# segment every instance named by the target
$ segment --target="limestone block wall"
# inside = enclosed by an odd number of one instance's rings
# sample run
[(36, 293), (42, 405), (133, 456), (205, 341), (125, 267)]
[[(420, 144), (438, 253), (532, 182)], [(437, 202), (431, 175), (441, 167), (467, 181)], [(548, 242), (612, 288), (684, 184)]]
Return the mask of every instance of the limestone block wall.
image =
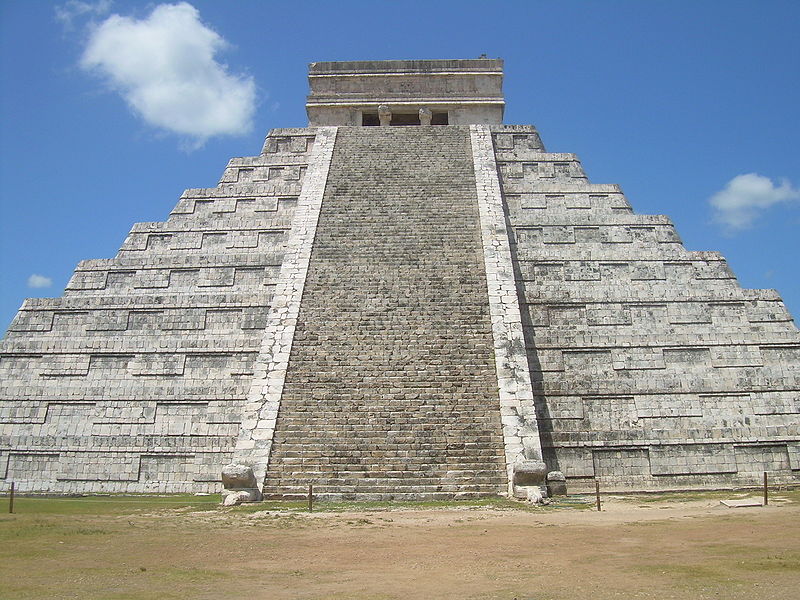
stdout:
[(22, 492), (190, 492), (219, 490), (220, 468), (232, 460), (253, 465), (268, 496), (301, 494), (311, 482), (322, 495), (365, 499), (489, 495), (505, 491), (514, 460), (542, 456), (550, 468), (564, 471), (573, 490), (591, 487), (597, 477), (607, 489), (672, 489), (755, 484), (765, 470), (778, 482), (800, 482), (800, 335), (776, 291), (742, 289), (719, 253), (686, 251), (668, 217), (635, 214), (618, 186), (590, 183), (575, 154), (547, 153), (535, 129), (526, 125), (280, 129), (271, 131), (259, 156), (231, 159), (217, 187), (186, 190), (165, 222), (135, 224), (115, 258), (82, 261), (60, 298), (26, 299), (0, 345), (0, 490), (14, 480)]
[(361, 125), (361, 113), (376, 111), (379, 105), (385, 104), (397, 113), (416, 113), (422, 105), (435, 111), (449, 113), (449, 125), (465, 125), (479, 123), (501, 123), (505, 104), (502, 93), (503, 63), (502, 59), (474, 59), (470, 60), (441, 60), (320, 62), (309, 64), (309, 83), (311, 90), (306, 106), (310, 124), (316, 126), (342, 126)]
[(337, 131), (337, 127), (318, 127), (316, 139), (316, 150), (310, 160), (310, 177), (300, 196), (291, 234), (288, 240), (279, 280), (268, 315), (259, 353), (255, 362), (253, 376), (243, 413), (242, 423), (234, 454), (234, 462), (250, 467), (255, 475), (258, 487), (262, 486), (269, 465), (275, 428), (282, 397), (308, 271), (323, 199), (327, 183)]
[(588, 485), (595, 476), (612, 489), (659, 489), (756, 484), (765, 470), (777, 481), (800, 482), (800, 334), (775, 290), (743, 290), (719, 253), (687, 251), (667, 216), (635, 214), (618, 186), (589, 183), (575, 155), (546, 153), (535, 128), (523, 126), (492, 127), (496, 159), (513, 238), (512, 245), (544, 455), (551, 468), (563, 469), (574, 490)]
[(514, 495), (514, 467), (521, 461), (541, 461), (543, 457), (528, 363), (513, 260), (510, 245), (510, 237), (494, 153), (491, 132), (487, 126), (471, 125), (470, 132), (482, 235), (483, 253), (486, 272), (489, 310), (491, 318), (499, 402), (505, 450), (508, 495)]
[(294, 212), (314, 145), (315, 129), (281, 129), (270, 132), (260, 156), (231, 159), (217, 187), (186, 190), (165, 222), (135, 224), (115, 258), (81, 261), (61, 298), (26, 299), (0, 345), (0, 490), (13, 480), (21, 491), (76, 492), (178, 492), (219, 490), (219, 468), (232, 457), (255, 360), (260, 347)]

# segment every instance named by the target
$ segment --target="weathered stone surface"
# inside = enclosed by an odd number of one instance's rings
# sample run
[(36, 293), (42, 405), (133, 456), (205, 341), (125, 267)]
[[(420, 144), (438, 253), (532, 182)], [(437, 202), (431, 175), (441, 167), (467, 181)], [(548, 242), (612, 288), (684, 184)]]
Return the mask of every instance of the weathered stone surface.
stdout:
[(484, 262), (487, 275), (487, 288), (493, 335), (496, 373), (499, 390), (499, 402), (503, 431), (508, 488), (507, 492), (513, 495), (514, 468), (519, 461), (542, 461), (542, 453), (532, 387), (525, 344), (508, 229), (489, 130), (484, 126), (472, 125), (470, 130), (481, 226)]
[(243, 412), (234, 460), (252, 466), (260, 488), (267, 470), (277, 416), (292, 347), (323, 195), (326, 185), (337, 128), (318, 128), (314, 148), (309, 158), (309, 176), (298, 199), (296, 210), (270, 309), (265, 316), (265, 323), (260, 350), (253, 364), (253, 376)]
[(257, 484), (255, 476), (251, 467), (239, 464), (228, 464), (222, 470), (222, 481), (224, 488), (230, 489), (256, 488)]
[(546, 481), (546, 485), (548, 493), (548, 497), (567, 495), (567, 491), (566, 478), (562, 472), (558, 471), (551, 471), (547, 473)]
[(505, 102), (502, 93), (503, 63), (502, 59), (475, 59), (471, 60), (449, 60), (316, 62), (309, 65), (309, 81), (311, 90), (306, 106), (310, 125), (315, 126), (345, 126), (362, 125), (364, 114), (378, 116), (378, 105), (384, 105), (394, 114), (417, 115), (420, 108), (425, 107), (433, 113), (448, 114), (450, 125), (489, 124), (501, 124)]
[[(81, 261), (61, 298), (27, 299), (0, 344), (0, 490), (16, 481), (25, 492), (220, 492), (220, 469), (231, 461), (252, 466), (255, 487), (235, 490), (229, 502), (257, 499), (261, 485), (271, 496), (304, 495), (309, 482), (328, 498), (466, 497), (504, 492), (525, 498), (568, 482), (571, 491), (591, 489), (597, 477), (608, 490), (753, 485), (766, 470), (774, 483), (800, 483), (800, 334), (775, 290), (743, 290), (719, 253), (686, 251), (668, 217), (636, 214), (617, 185), (591, 183), (575, 154), (548, 153), (532, 126), (502, 125), (502, 60), (461, 61), (374, 61), (312, 64), (308, 110), (313, 127), (272, 130), (258, 156), (231, 159), (216, 187), (186, 190), (165, 222), (135, 224), (115, 258)], [(352, 127), (380, 124), (379, 105), (389, 110), (387, 127)], [(563, 472), (565, 479), (544, 479), (547, 470)]]
[(392, 118), (392, 112), (390, 108), (384, 104), (380, 104), (377, 111), (379, 119), (380, 126), (390, 126)]
[(513, 481), (515, 486), (542, 486), (546, 483), (547, 467), (545, 463), (541, 461), (529, 460), (521, 460), (514, 464), (514, 472)]
[(530, 486), (524, 488), (525, 494), (525, 499), (529, 502), (533, 504), (540, 505), (546, 503), (545, 497), (540, 487), (538, 486)]
[(311, 482), (318, 496), (403, 498), (496, 495), (505, 489), (503, 448), (486, 281), (480, 242), (481, 234), (469, 129), (454, 127), (339, 128), (313, 248), (275, 432), (270, 465), (263, 489), (265, 496), (301, 496)]
[(800, 445), (800, 408), (795, 391), (800, 383), (800, 334), (774, 290), (743, 290), (719, 253), (686, 251), (668, 217), (635, 214), (618, 186), (589, 183), (576, 156), (546, 152), (535, 128), (527, 126), (491, 126), (495, 155), (508, 220), (526, 345), (544, 459), (550, 468), (563, 471), (572, 490), (592, 490), (596, 476), (602, 479), (604, 488), (620, 490), (753, 485), (763, 471), (771, 471), (779, 481), (798, 482), (797, 449)]
[(233, 463), (225, 466), (222, 470), (222, 482), (224, 487), (223, 494), (223, 505), (228, 506), (237, 505), (243, 502), (253, 502), (260, 501), (262, 497), (261, 491), (252, 467), (245, 465)]
[(432, 111), (426, 107), (421, 107), (418, 112), (421, 126), (430, 126), (432, 119)]
[(251, 489), (247, 490), (225, 490), (223, 493), (223, 500), (222, 504), (225, 506), (233, 506), (249, 502), (256, 502), (261, 500), (261, 495), (257, 489)]
[(166, 222), (135, 224), (115, 258), (81, 261), (61, 298), (27, 299), (0, 344), (0, 490), (15, 480), (19, 490), (61, 493), (112, 492), (122, 493), (219, 492), (221, 467), (232, 460), (269, 312), (301, 191), (314, 183), (304, 181), (318, 133), (317, 128), (272, 130), (258, 156), (231, 159), (217, 187), (185, 190)]

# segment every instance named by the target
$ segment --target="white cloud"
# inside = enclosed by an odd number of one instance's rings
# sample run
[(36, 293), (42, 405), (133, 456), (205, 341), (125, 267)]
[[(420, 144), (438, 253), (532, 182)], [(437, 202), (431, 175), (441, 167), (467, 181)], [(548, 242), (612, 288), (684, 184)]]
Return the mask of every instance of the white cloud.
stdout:
[(163, 4), (156, 6), (147, 18), (139, 20), (114, 14), (92, 29), (80, 63), (83, 68), (100, 74), (125, 100), (135, 113), (153, 126), (192, 138), (197, 147), (213, 136), (243, 134), (250, 130), (255, 106), (255, 84), (253, 78), (229, 73), (227, 66), (216, 61), (214, 54), (227, 47), (227, 42), (218, 34), (204, 25), (199, 18), (199, 12), (190, 4), (183, 2), (176, 4)]
[(714, 220), (730, 231), (746, 229), (752, 225), (761, 212), (776, 204), (787, 203), (800, 200), (800, 190), (792, 187), (789, 181), (784, 179), (777, 185), (769, 178), (753, 173), (749, 173), (737, 176), (730, 180), (723, 189), (712, 196), (709, 201), (714, 210)]
[(93, 3), (76, 0), (68, 0), (67, 2), (54, 8), (56, 19), (61, 22), (65, 29), (69, 30), (73, 29), (73, 22), (76, 18), (89, 17), (98, 17), (108, 13), (111, 10), (112, 0), (99, 0)]
[(36, 274), (31, 274), (27, 281), (28, 288), (46, 288), (52, 286), (52, 279), (48, 277), (42, 275)]

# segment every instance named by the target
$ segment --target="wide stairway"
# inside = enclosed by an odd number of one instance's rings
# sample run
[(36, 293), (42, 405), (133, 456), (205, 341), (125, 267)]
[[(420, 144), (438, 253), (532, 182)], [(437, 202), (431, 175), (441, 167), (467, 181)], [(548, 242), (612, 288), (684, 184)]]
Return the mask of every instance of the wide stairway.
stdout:
[(315, 495), (328, 498), (370, 500), (452, 498), (495, 495), (506, 488), (503, 446), (469, 129), (452, 126), (339, 128), (318, 226), (278, 418), (264, 493), (267, 498), (299, 496), (313, 483)]

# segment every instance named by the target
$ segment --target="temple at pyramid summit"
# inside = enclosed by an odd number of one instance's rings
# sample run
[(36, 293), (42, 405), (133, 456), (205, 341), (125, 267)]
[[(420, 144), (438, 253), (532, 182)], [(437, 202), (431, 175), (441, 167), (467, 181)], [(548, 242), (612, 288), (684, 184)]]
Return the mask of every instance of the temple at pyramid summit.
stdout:
[(742, 289), (720, 253), (687, 251), (667, 216), (636, 214), (618, 185), (590, 182), (575, 154), (547, 152), (534, 126), (503, 124), (502, 59), (317, 62), (309, 65), (308, 127), (270, 130), (259, 155), (230, 159), (216, 187), (186, 189), (165, 221), (136, 223), (115, 257), (80, 262), (61, 298), (26, 299), (0, 345), (0, 489), (54, 493), (223, 492), (234, 501), (298, 497), (312, 484), (318, 498), (366, 500), (460, 498), (501, 495), (535, 499), (543, 494), (594, 489), (595, 479), (608, 491), (731, 488), (756, 485), (766, 471), (774, 483), (800, 483), (800, 333), (776, 291)]

